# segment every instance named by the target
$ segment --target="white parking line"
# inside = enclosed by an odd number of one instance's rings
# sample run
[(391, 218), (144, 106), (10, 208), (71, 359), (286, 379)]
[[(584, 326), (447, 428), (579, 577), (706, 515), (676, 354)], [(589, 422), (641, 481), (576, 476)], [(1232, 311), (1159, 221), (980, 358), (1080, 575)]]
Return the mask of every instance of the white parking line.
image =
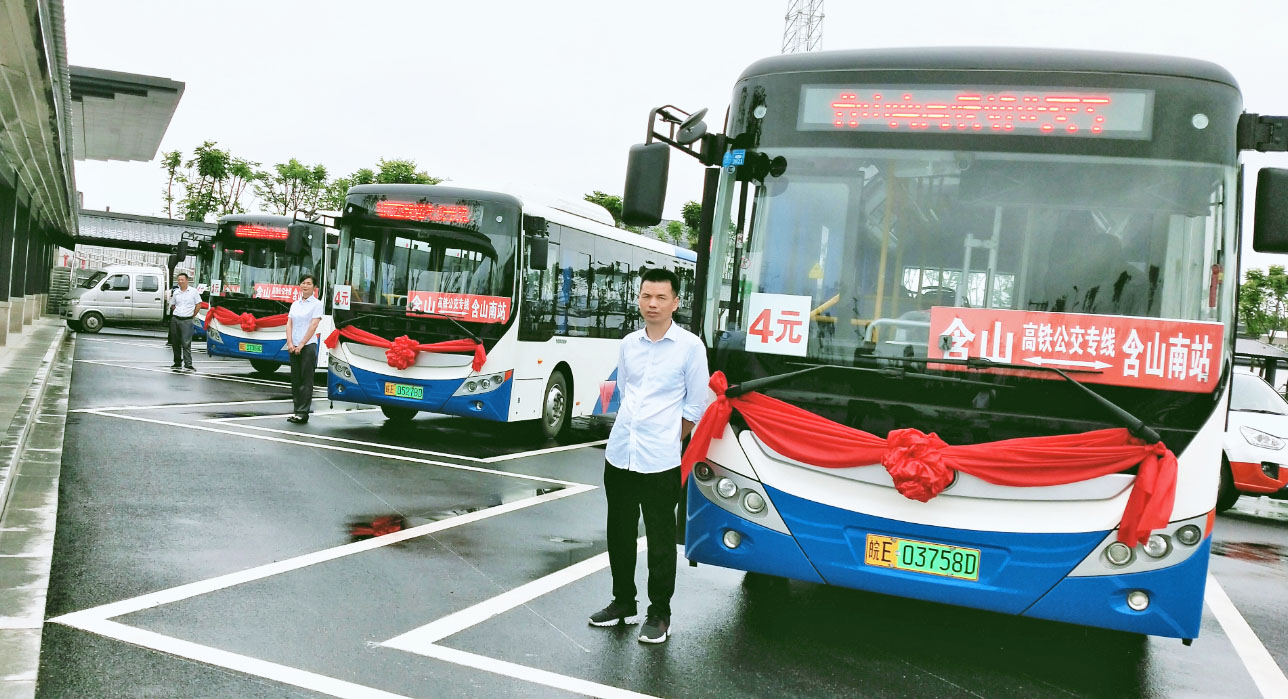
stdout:
[(450, 648), (445, 646), (432, 645), (427, 647), (422, 655), (468, 667), (589, 696), (610, 699), (657, 699), (652, 696), (534, 668), (490, 657)]
[(244, 570), (56, 617), (48, 621), (70, 625), (81, 625), (85, 620), (108, 619), (167, 604), (238, 585), (375, 549), (527, 508), (536, 505), (595, 490), (595, 486), (577, 484), (571, 487), (426, 524), (385, 535), (347, 544)]
[[(537, 598), (609, 567), (608, 553), (605, 552), (530, 582), (384, 642), (379, 645), (458, 664), (551, 687), (598, 697), (645, 697), (649, 696), (611, 686), (438, 645), (439, 641), (527, 603)], [(646, 537), (637, 540), (637, 551), (646, 550)], [(683, 546), (677, 546), (677, 555), (683, 557)]]
[(84, 413), (127, 420), (164, 425), (190, 430), (198, 430), (325, 450), (364, 455), (480, 473), (499, 476), (555, 484), (567, 487), (594, 487), (575, 482), (466, 465), (400, 455), (297, 440), (218, 428), (203, 424), (177, 422), (116, 413), (94, 409), (87, 409)]
[[(608, 552), (597, 555), (491, 598), (381, 643), (380, 645), (419, 654), (424, 645), (433, 644), (469, 628), (608, 567), (609, 563)], [(640, 537), (637, 542), (637, 551), (644, 551), (646, 547), (646, 537)]]
[(583, 443), (553, 447), (490, 457), (480, 459), (486, 463), (493, 463), (532, 456), (566, 451), (588, 447), (592, 447), (606, 444), (608, 440), (605, 439)]
[(1208, 575), (1205, 602), (1218, 620), (1262, 695), (1268, 699), (1281, 699), (1288, 696), (1288, 679), (1214, 577)]
[(139, 406), (117, 406), (75, 409), (68, 411), (75, 413), (105, 411), (129, 411), (190, 408), (197, 407), (216, 407), (291, 402), (292, 398), (274, 399), (194, 403), (168, 404), (162, 404)]
[(84, 618), (60, 623), (145, 648), (301, 688), (345, 699), (408, 699), (400, 695), (311, 672), (238, 654), (164, 635), (104, 619)]
[(165, 368), (155, 368), (143, 366), (137, 366), (101, 360), (77, 359), (76, 362), (127, 369), (152, 372), (185, 377), (211, 379), (265, 386), (279, 387), (289, 389), (289, 382), (273, 381), (228, 376), (220, 374), (207, 372), (196, 372), (190, 373), (178, 372)]

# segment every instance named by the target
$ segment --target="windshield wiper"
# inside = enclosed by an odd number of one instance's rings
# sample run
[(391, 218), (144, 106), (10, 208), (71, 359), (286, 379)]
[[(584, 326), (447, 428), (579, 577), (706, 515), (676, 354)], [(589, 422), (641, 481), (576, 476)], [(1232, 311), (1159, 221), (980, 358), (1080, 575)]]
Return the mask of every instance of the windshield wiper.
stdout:
[[(1150, 444), (1162, 442), (1161, 436), (1141, 420), (1126, 410), (1077, 381), (1064, 370), (1056, 367), (995, 362), (984, 358), (969, 358), (964, 360), (922, 357), (881, 357), (880, 360), (918, 364), (949, 364), (981, 369), (988, 368), (1003, 368), (1030, 371), (1041, 371), (1057, 374), (1079, 389), (1107, 410), (1132, 434)], [(747, 381), (727, 387), (726, 395), (732, 397), (794, 379), (824, 368), (855, 369), (879, 372), (883, 370), (833, 365), (816, 365), (803, 369)], [(1091, 370), (1070, 370), (1085, 373), (1101, 373)]]
[[(416, 315), (445, 319), (450, 321), (472, 340), (481, 345), (482, 341), (479, 336), (455, 318), (451, 316), (443, 314), (428, 312), (416, 312)], [(340, 322), (336, 326), (337, 329), (351, 325), (357, 321), (369, 318), (384, 318), (393, 317), (388, 314), (374, 313), (367, 313), (369, 314), (358, 315)]]
[(1284, 413), (1272, 410), (1248, 408), (1231, 408), (1233, 411), (1255, 413), (1261, 414), (1284, 415)]

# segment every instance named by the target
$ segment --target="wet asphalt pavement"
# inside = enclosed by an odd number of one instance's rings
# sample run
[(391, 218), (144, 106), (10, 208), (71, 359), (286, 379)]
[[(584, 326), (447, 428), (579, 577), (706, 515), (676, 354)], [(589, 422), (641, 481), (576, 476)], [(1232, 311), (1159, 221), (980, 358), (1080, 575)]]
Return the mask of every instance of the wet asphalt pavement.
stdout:
[[(660, 648), (637, 644), (634, 627), (589, 628), (584, 617), (609, 599), (602, 485), (602, 434), (578, 431), (567, 444), (532, 444), (527, 433), (513, 427), (422, 414), (403, 428), (387, 425), (379, 411), (327, 402), (320, 374), (314, 417), (306, 426), (291, 425), (287, 373), (259, 378), (244, 361), (213, 360), (196, 351), (197, 374), (173, 374), (160, 332), (111, 330), (78, 338), (61, 476), (57, 537), (44, 630), (38, 690), (40, 697), (549, 696), (698, 696), (1255, 697), (1260, 693), (1233, 633), (1208, 609), (1194, 646), (802, 583), (769, 581), (718, 568), (680, 566), (671, 641)], [(1288, 660), (1288, 506), (1245, 498), (1231, 515), (1217, 517), (1212, 574), (1283, 674)]]

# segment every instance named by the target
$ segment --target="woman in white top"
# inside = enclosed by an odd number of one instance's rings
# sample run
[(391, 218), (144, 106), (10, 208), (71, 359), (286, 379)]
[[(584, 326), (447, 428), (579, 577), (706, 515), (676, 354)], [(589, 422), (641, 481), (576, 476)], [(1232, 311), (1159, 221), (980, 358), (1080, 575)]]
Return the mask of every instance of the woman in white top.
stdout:
[(293, 423), (307, 423), (311, 409), (314, 373), (317, 366), (318, 339), (316, 333), (323, 314), (323, 304), (315, 295), (315, 282), (312, 274), (303, 274), (299, 283), (299, 296), (291, 305), (286, 326), (286, 346), (290, 355), (291, 377), (294, 413), (288, 420)]

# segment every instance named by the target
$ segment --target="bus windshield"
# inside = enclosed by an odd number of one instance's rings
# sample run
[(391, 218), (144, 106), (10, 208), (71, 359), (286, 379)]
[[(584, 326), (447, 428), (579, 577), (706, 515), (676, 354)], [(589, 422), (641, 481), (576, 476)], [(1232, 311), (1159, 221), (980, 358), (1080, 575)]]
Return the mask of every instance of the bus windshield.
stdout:
[(346, 263), (353, 303), (422, 310), (417, 299), (429, 294), (512, 299), (517, 231), (516, 224), (483, 224), (480, 232), (458, 229), (423, 228), (412, 226), (390, 225), (364, 222), (351, 225), (348, 231), (351, 237)]
[(267, 298), (277, 298), (286, 292), (285, 300), (290, 300), (289, 295), (283, 288), (298, 284), (300, 276), (306, 272), (316, 274), (314, 252), (310, 247), (305, 247), (300, 254), (292, 256), (284, 252), (280, 243), (244, 240), (224, 242), (219, 259), (218, 279), (222, 280), (222, 295), (226, 297)]
[(807, 357), (831, 363), (851, 363), (861, 347), (904, 356), (927, 356), (930, 309), (945, 306), (1213, 321), (1226, 321), (1208, 281), (1224, 250), (1232, 250), (1233, 213), (1224, 206), (1227, 191), (1233, 191), (1234, 169), (1211, 164), (1047, 154), (822, 148), (780, 148), (767, 154), (787, 159), (786, 172), (756, 188), (738, 263), (732, 250), (726, 258), (725, 283), (739, 279), (714, 327), (746, 331), (754, 320), (744, 307), (753, 292), (809, 297), (810, 317)]

